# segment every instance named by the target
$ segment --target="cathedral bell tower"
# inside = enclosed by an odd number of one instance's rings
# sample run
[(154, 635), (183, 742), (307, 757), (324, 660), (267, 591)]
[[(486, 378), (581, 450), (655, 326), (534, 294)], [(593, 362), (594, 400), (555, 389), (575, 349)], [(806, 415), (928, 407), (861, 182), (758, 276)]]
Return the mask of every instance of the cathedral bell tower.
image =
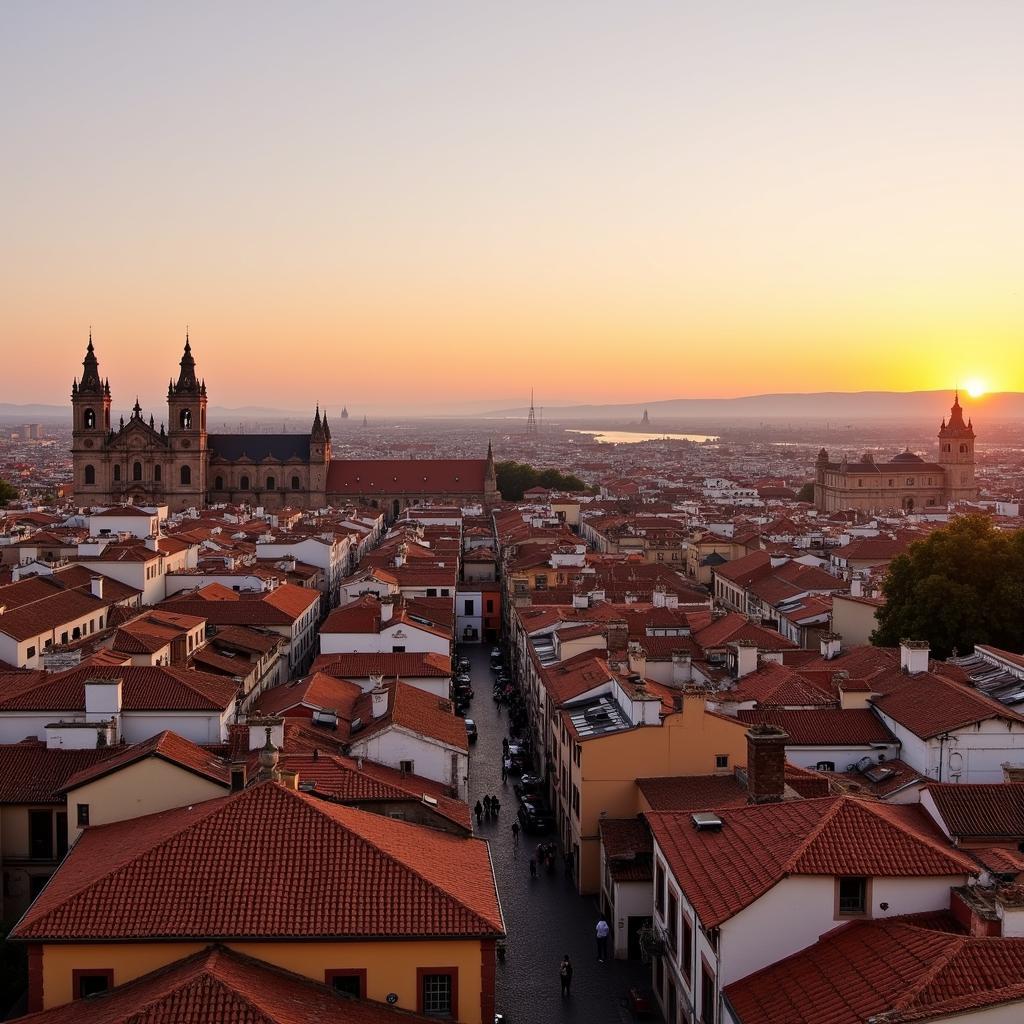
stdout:
[(97, 502), (105, 502), (108, 485), (103, 450), (110, 431), (111, 397), (109, 382), (100, 378), (90, 330), (81, 380), (76, 379), (72, 385), (73, 436), (72, 447), (75, 491), (84, 495), (94, 495)]
[(327, 477), (332, 455), (331, 440), (331, 433), (325, 409), (322, 420), (318, 404), (310, 434), (309, 463), (309, 503), (313, 507), (326, 505)]
[(177, 382), (171, 381), (168, 389), (169, 444), (172, 463), (170, 477), (165, 488), (172, 510), (176, 511), (192, 507), (202, 507), (205, 503), (207, 487), (207, 398), (205, 382), (197, 379), (188, 333), (186, 339)]
[(965, 423), (957, 392), (948, 422), (943, 420), (938, 436), (939, 442), (939, 453), (938, 462), (945, 471), (945, 496), (947, 501), (975, 501), (977, 497), (977, 487), (975, 481), (975, 441), (976, 437), (971, 419)]

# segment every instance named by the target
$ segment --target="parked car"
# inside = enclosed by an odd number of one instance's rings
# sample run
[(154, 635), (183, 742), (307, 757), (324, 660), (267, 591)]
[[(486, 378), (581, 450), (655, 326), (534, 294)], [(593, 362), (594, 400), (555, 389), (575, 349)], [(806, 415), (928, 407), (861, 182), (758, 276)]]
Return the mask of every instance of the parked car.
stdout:
[(522, 775), (519, 783), (514, 785), (514, 791), (521, 801), (534, 801), (543, 794), (543, 781), (539, 776), (528, 773)]
[(457, 664), (458, 671), (468, 673), (470, 670), (470, 662), (468, 658), (464, 657), (459, 657)]
[(467, 672), (460, 672), (455, 675), (455, 682), (459, 684), (471, 684), (471, 675)]
[(524, 801), (519, 805), (518, 818), (523, 829), (526, 833), (541, 834), (549, 832), (553, 827), (553, 820), (549, 810), (545, 805), (539, 802)]
[(466, 717), (465, 723), (468, 741), (471, 744), (475, 744), (478, 739), (478, 732), (476, 724), (474, 720)]
[(455, 714), (463, 718), (469, 709), (469, 700), (457, 695), (452, 698)]
[(502, 652), (500, 647), (496, 646), (491, 648), (490, 654), (490, 658), (492, 661), (496, 660), (500, 661), (502, 658)]
[(454, 685), (451, 691), (451, 700), (458, 702), (463, 702), (467, 704), (471, 702), (475, 695), (472, 688), (468, 686), (462, 686)]

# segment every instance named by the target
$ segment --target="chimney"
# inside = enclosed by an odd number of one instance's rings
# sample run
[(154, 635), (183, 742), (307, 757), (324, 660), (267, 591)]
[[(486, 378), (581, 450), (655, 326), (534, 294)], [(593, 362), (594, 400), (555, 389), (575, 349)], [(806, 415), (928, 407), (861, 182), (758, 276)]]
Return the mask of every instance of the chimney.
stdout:
[(280, 781), (283, 787), (295, 791), (299, 789), (299, 776), (297, 771), (286, 769), (279, 769)]
[(758, 649), (755, 641), (739, 640), (729, 644), (735, 651), (735, 679), (741, 679), (758, 668)]
[(103, 599), (104, 591), (104, 576), (92, 576), (90, 579), (90, 593), (96, 598)]
[(692, 656), (682, 652), (673, 652), (671, 656), (672, 664), (672, 685), (679, 685), (692, 680)]
[(665, 607), (666, 603), (666, 591), (664, 585), (658, 584), (653, 588), (652, 602), (655, 607)]
[(625, 621), (619, 620), (617, 621), (609, 621), (606, 626), (607, 650), (616, 652), (626, 650), (628, 643), (628, 625)]
[(666, 592), (665, 597), (665, 607), (669, 609), (674, 609), (678, 608), (679, 601), (678, 594), (674, 592), (670, 593)]
[(247, 766), (245, 761), (236, 761), (231, 763), (230, 774), (231, 793), (240, 792), (246, 788), (247, 780)]
[(156, 535), (150, 534), (145, 539), (145, 547), (150, 551), (157, 552), (159, 549), (158, 539)]
[(1005, 761), (1001, 766), (1003, 773), (1003, 779), (1004, 783), (1015, 783), (1024, 782), (1024, 765), (1015, 765)]
[(759, 724), (751, 727), (747, 732), (747, 782), (748, 802), (757, 804), (779, 802), (783, 799), (785, 786), (785, 745), (789, 737), (782, 729), (766, 724)]
[(589, 598), (586, 594), (580, 593), (573, 593), (573, 608), (578, 609), (585, 609), (589, 607)]
[(863, 580), (859, 577), (853, 577), (850, 582), (850, 596), (855, 597), (860, 597), (864, 595)]
[(630, 641), (627, 646), (628, 656), (628, 672), (637, 674), (642, 677), (646, 676), (647, 655), (644, 649), (640, 643)]
[(388, 690), (382, 685), (378, 683), (370, 693), (372, 700), (372, 708), (373, 718), (377, 719), (385, 715), (388, 710)]
[(382, 624), (391, 620), (394, 610), (394, 600), (390, 596), (386, 599), (381, 598), (380, 607), (380, 615)]
[(906, 639), (900, 639), (900, 665), (901, 671), (911, 674), (917, 674), (928, 670), (930, 654), (930, 645), (928, 641), (918, 641)]
[(122, 709), (122, 678), (90, 678), (85, 680), (85, 721), (93, 723), (118, 719)]
[(839, 655), (841, 650), (841, 635), (833, 632), (826, 632), (821, 635), (820, 640), (820, 653), (821, 657), (827, 660), (831, 660)]

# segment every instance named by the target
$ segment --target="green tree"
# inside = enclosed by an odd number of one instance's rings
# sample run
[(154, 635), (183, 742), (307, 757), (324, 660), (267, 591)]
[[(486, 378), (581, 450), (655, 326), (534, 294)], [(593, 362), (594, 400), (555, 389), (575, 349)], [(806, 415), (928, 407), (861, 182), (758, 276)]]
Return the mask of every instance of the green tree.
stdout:
[(903, 638), (927, 640), (935, 657), (946, 658), (955, 650), (967, 654), (978, 642), (1015, 651), (1024, 649), (1024, 532), (1002, 533), (984, 516), (974, 515), (959, 519), (910, 546), (906, 552), (891, 561), (883, 587), (887, 603), (878, 611), (878, 627), (871, 638), (875, 645), (894, 646)]
[(4, 507), (12, 500), (18, 497), (18, 491), (14, 486), (4, 479), (0, 478), (0, 508)]
[(797, 499), (801, 502), (813, 503), (815, 498), (815, 486), (813, 482), (807, 482), (799, 490), (797, 494)]
[(525, 491), (536, 486), (565, 491), (586, 491), (586, 484), (574, 475), (562, 473), (556, 469), (551, 468), (539, 470), (528, 464), (511, 461), (498, 462), (495, 468), (498, 488), (504, 500), (513, 501), (521, 500)]

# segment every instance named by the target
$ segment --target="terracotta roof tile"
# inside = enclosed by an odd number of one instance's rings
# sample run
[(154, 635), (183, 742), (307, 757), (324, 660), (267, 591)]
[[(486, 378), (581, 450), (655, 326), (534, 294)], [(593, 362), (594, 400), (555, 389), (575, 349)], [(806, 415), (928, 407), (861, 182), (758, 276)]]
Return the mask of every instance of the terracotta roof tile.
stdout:
[(11, 935), (23, 940), (52, 939), (72, 940), (360, 937), (479, 937), (499, 935), (504, 930), (487, 844), (479, 840), (406, 823), (318, 799), (273, 783), (262, 783), (226, 798), (86, 830)]
[(950, 847), (919, 806), (895, 806), (848, 796), (842, 796), (718, 810), (725, 826), (718, 832), (694, 830), (688, 813), (648, 812), (645, 816), (678, 881), (706, 927), (717, 926), (759, 898), (787, 875), (854, 875), (895, 877), (968, 875), (976, 870), (972, 860)]

